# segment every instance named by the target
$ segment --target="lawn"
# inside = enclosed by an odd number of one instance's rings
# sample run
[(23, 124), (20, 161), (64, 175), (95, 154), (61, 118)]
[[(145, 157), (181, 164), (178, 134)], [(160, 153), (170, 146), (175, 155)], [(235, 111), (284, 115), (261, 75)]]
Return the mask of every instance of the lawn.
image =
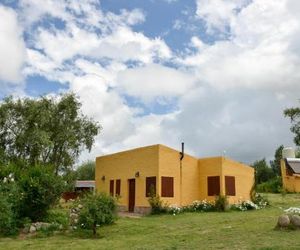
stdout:
[(122, 218), (117, 221), (115, 225), (104, 227), (98, 230), (101, 238), (93, 239), (84, 238), (74, 235), (57, 235), (48, 237), (20, 239), (18, 238), (4, 238), (0, 239), (0, 249), (92, 249), (300, 249), (300, 231), (286, 231), (274, 230), (277, 220), (278, 215), (282, 214), (284, 209), (294, 206), (300, 207), (300, 194), (288, 194), (284, 197), (281, 195), (269, 194), (268, 197), (271, 202), (271, 207), (262, 210), (243, 212), (234, 211), (222, 213), (213, 212), (205, 213), (189, 213), (178, 215), (149, 216), (140, 218)]

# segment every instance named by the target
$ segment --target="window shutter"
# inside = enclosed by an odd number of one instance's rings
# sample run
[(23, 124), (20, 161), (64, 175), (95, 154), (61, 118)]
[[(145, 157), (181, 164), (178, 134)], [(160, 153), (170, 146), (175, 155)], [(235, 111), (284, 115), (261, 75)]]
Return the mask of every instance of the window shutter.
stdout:
[(146, 197), (150, 197), (150, 194), (152, 190), (150, 189), (153, 188), (154, 193), (156, 196), (156, 178), (155, 176), (153, 177), (146, 177)]
[(118, 178), (116, 181), (116, 195), (120, 196), (121, 182), (120, 178), (119, 180)]
[(161, 196), (164, 197), (174, 197), (174, 178), (172, 177), (161, 177)]
[(233, 176), (225, 176), (225, 185), (226, 195), (230, 196), (234, 196), (236, 195), (235, 184), (235, 177)]
[(207, 177), (208, 192), (208, 196), (212, 196), (219, 195), (220, 193), (220, 176), (211, 176)]
[(110, 180), (110, 195), (113, 196), (114, 196), (114, 180)]

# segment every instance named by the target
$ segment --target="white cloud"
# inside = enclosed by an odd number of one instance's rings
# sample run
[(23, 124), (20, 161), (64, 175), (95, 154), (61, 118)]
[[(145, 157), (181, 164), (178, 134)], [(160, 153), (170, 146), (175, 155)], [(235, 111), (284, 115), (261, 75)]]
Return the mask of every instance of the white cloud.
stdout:
[(24, 42), (22, 36), (22, 32), (17, 19), (17, 16), (14, 10), (0, 5), (0, 14), (1, 18), (0, 27), (0, 80), (7, 82), (12, 82), (16, 83), (20, 82), (22, 78), (21, 74), (21, 70), (25, 59), (25, 47)]
[(248, 0), (196, 0), (197, 7), (196, 11), (197, 17), (203, 19), (206, 23), (208, 32), (212, 32), (215, 30), (225, 32), (227, 27), (230, 23), (235, 17), (236, 13), (250, 1)]
[(247, 87), (252, 88), (265, 88), (272, 89), (277, 91), (287, 89), (299, 88), (300, 73), (298, 69), (300, 65), (299, 57), (290, 48), (292, 38), (299, 37), (299, 19), (295, 16), (291, 15), (286, 6), (286, 2), (279, 0), (270, 1), (264, 0), (256, 0), (242, 9), (240, 12), (233, 14), (234, 18), (229, 21), (231, 33), (231, 38), (223, 41), (218, 41), (212, 45), (203, 45), (201, 39), (192, 38), (192, 43), (199, 51), (184, 58), (183, 62), (187, 65), (194, 67), (200, 80), (217, 88)]
[(192, 88), (195, 82), (194, 78), (186, 72), (183, 72), (177, 69), (172, 68), (163, 66), (158, 64), (150, 64), (142, 67), (130, 68), (119, 72), (117, 80), (119, 86), (123, 91), (129, 95), (137, 97), (142, 99), (147, 102), (151, 101), (153, 98), (162, 97), (168, 98), (177, 97), (183, 95), (188, 89)]

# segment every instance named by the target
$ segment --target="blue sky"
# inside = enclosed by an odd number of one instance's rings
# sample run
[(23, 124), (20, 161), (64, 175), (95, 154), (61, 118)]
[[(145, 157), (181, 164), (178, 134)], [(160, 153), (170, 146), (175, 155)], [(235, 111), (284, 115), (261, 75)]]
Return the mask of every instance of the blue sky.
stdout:
[(282, 114), (284, 108), (298, 105), (300, 53), (298, 44), (300, 40), (299, 0), (186, 0), (151, 0), (147, 1), (103, 0), (72, 1), (58, 0), (39, 1), (33, 0), (5, 0), (0, 3), (0, 14), (4, 22), (0, 22), (0, 98), (10, 95), (21, 97), (27, 96), (36, 98), (42, 95), (56, 95), (70, 91), (76, 93), (82, 103), (82, 111), (103, 125), (103, 131), (97, 138), (92, 152), (82, 153), (81, 160), (92, 159), (98, 155), (144, 145), (161, 143), (176, 148), (180, 147), (181, 141), (185, 141), (188, 152), (199, 157), (223, 154), (224, 150), (229, 157), (248, 163), (263, 158), (271, 159), (278, 145), (293, 146), (293, 136), (290, 131), (290, 123)]

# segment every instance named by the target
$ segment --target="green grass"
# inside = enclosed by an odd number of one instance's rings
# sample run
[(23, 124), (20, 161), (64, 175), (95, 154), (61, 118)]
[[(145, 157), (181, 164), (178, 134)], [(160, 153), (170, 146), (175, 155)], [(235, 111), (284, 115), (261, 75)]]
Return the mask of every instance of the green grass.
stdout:
[(104, 227), (98, 230), (100, 237), (96, 239), (89, 239), (82, 236), (71, 234), (46, 237), (21, 239), (17, 238), (4, 238), (0, 239), (0, 249), (98, 249), (300, 249), (300, 231), (274, 230), (279, 215), (283, 213), (282, 209), (284, 209), (294, 206), (300, 207), (300, 194), (288, 194), (284, 197), (279, 194), (269, 194), (268, 197), (271, 202), (271, 207), (262, 210), (243, 212), (234, 211), (222, 213), (215, 212), (205, 213), (189, 213), (173, 216), (174, 215), (151, 216), (140, 218), (122, 218), (117, 221), (115, 225)]

